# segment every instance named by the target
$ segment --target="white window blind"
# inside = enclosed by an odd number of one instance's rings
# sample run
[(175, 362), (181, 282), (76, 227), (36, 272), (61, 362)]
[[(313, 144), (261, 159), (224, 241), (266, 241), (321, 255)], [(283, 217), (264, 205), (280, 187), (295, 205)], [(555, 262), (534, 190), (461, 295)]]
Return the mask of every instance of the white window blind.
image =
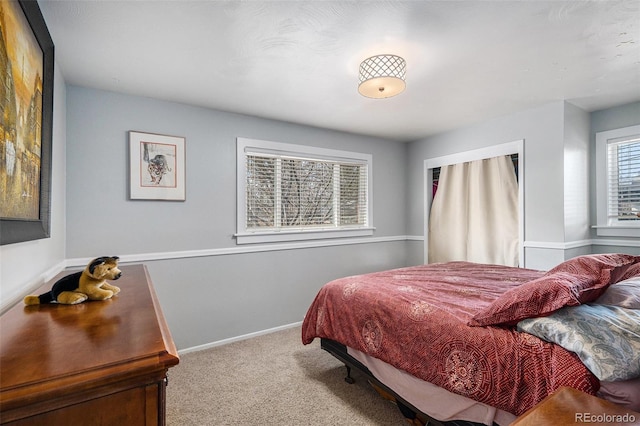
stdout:
[(609, 224), (636, 222), (640, 221), (640, 166), (640, 137), (608, 140), (607, 147), (607, 180), (608, 192), (607, 203), (607, 215)]
[(596, 132), (596, 203), (597, 223), (594, 227), (598, 236), (615, 237), (640, 237), (640, 183), (640, 125)]
[(262, 242), (367, 235), (372, 235), (370, 185), (371, 155), (280, 143), (238, 138), (238, 231), (236, 235), (239, 244), (247, 242)]
[(367, 226), (367, 180), (366, 165), (355, 163), (345, 163), (275, 155), (257, 154), (246, 154), (246, 229), (294, 229), (357, 226)]

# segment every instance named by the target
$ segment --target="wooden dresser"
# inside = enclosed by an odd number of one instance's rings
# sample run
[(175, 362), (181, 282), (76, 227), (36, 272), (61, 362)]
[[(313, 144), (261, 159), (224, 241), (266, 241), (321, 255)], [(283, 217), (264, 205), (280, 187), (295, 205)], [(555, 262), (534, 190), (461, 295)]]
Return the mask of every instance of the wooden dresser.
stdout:
[(569, 387), (561, 387), (515, 420), (510, 426), (558, 426), (581, 425), (585, 424), (610, 426), (617, 425), (640, 425), (640, 414), (631, 410)]
[[(0, 317), (0, 423), (14, 425), (113, 425), (124, 426), (165, 424), (165, 391), (167, 370), (180, 361), (145, 265), (120, 266), (123, 274), (119, 280), (109, 282), (121, 288), (120, 294), (108, 301), (91, 301), (76, 305), (48, 305), (24, 306), (20, 303), (13, 307)], [(66, 270), (33, 294), (39, 294), (49, 290), (55, 281), (70, 272)]]

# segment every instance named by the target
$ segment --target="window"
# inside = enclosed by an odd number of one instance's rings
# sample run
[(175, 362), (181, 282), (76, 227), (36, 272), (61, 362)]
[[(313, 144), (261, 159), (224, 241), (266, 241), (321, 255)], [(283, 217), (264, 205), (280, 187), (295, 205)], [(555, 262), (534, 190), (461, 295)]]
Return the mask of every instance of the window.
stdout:
[(602, 236), (640, 236), (640, 125), (596, 133), (596, 161), (597, 197), (597, 235)]
[(371, 155), (249, 139), (237, 138), (237, 181), (238, 217), (236, 237), (238, 244), (249, 243), (372, 235), (370, 182), (371, 166)]

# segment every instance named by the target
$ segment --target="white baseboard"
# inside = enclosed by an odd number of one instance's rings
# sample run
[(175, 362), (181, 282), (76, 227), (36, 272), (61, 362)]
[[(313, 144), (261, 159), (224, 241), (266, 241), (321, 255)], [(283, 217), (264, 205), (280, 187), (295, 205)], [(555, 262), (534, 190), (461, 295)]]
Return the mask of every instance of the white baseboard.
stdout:
[(235, 342), (276, 332), (284, 330), (301, 326), (302, 321), (294, 323), (268, 329), (239, 336), (221, 340), (180, 350), (178, 352), (179, 355), (183, 355), (187, 353), (200, 351), (228, 344)]

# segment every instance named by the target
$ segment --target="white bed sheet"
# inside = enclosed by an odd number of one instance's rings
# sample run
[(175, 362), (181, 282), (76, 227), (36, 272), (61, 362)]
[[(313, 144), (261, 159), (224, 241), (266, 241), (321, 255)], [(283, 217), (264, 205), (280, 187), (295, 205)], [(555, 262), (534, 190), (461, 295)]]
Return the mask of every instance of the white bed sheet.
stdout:
[(357, 350), (347, 347), (347, 353), (365, 365), (377, 379), (393, 390), (397, 394), (420, 411), (438, 420), (444, 421), (453, 420), (463, 420), (481, 423), (491, 426), (494, 422), (501, 426), (507, 426), (515, 420), (516, 416), (510, 413), (454, 393), (430, 383), (415, 377), (380, 360)]

